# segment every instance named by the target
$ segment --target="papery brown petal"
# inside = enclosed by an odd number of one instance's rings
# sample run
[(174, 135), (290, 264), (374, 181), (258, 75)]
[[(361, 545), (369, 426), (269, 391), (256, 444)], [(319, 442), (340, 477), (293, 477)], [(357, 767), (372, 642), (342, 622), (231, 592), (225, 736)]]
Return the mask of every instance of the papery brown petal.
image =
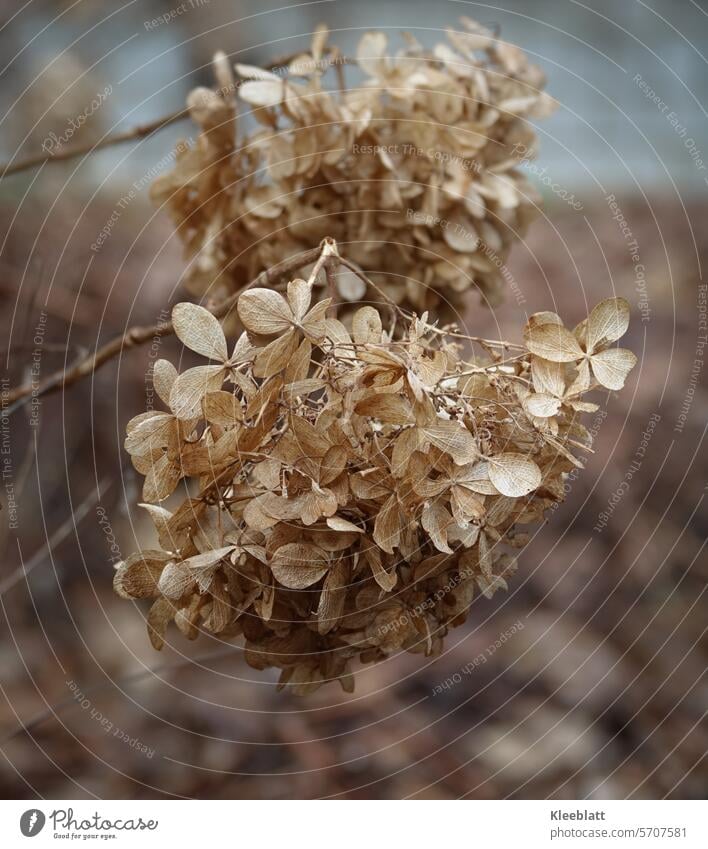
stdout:
[(282, 585), (291, 589), (304, 589), (313, 585), (327, 572), (330, 564), (325, 552), (315, 545), (302, 543), (291, 543), (277, 549), (270, 565), (274, 576)]
[(568, 386), (565, 394), (566, 398), (572, 398), (589, 390), (591, 383), (590, 365), (588, 359), (584, 359), (578, 364), (577, 373), (571, 384)]
[(245, 413), (245, 418), (258, 420), (265, 416), (269, 409), (274, 409), (276, 400), (282, 389), (283, 383), (281, 377), (277, 375), (265, 381), (248, 401)]
[(245, 330), (239, 337), (234, 347), (233, 351), (229, 360), (230, 364), (235, 365), (251, 362), (256, 351), (256, 349), (250, 342), (247, 332)]
[(601, 385), (612, 390), (619, 390), (623, 388), (627, 376), (637, 362), (637, 358), (631, 351), (624, 349), (611, 348), (592, 355), (591, 360), (593, 374)]
[(484, 596), (489, 599), (493, 598), (494, 593), (499, 589), (507, 590), (508, 586), (505, 580), (500, 576), (493, 576), (490, 581), (485, 575), (478, 575), (476, 578), (477, 583)]
[(488, 459), (489, 465), (489, 476), (491, 481), (501, 494), (512, 497), (520, 497), (528, 494), (540, 486), (542, 478), (541, 472), (537, 464), (524, 454), (509, 452)]
[(182, 561), (182, 565), (192, 570), (204, 569), (211, 566), (227, 557), (234, 550), (235, 546), (231, 545), (200, 553), (190, 557)]
[(238, 399), (233, 393), (219, 390), (215, 392), (210, 392), (205, 395), (202, 402), (202, 406), (204, 417), (207, 421), (225, 428), (232, 427), (242, 419), (242, 411), (240, 403)]
[(426, 477), (414, 480), (412, 485), (415, 492), (423, 498), (428, 499), (438, 497), (450, 487), (450, 480), (443, 476), (434, 480)]
[(158, 651), (162, 649), (168, 624), (174, 619), (176, 609), (168, 598), (160, 598), (155, 601), (151, 607), (147, 617), (147, 626), (149, 638), (152, 645)]
[(352, 346), (352, 340), (345, 326), (339, 320), (332, 318), (326, 318), (325, 323), (325, 336), (334, 346), (332, 351), (333, 355), (346, 360), (354, 360), (356, 356)]
[(281, 78), (274, 73), (256, 66), (240, 63), (236, 63), (234, 67), (238, 74), (248, 80), (269, 80), (275, 82), (280, 82)]
[(368, 548), (365, 552), (365, 556), (370, 566), (374, 578), (377, 584), (386, 592), (390, 592), (396, 587), (398, 577), (394, 567), (390, 572), (386, 572), (383, 566), (380, 553), (376, 548)]
[(464, 487), (459, 485), (453, 487), (451, 491), (451, 507), (456, 520), (459, 523), (468, 522), (472, 520), (479, 521), (484, 517), (485, 513), (484, 502), (480, 497)]
[(200, 616), (203, 600), (198, 594), (191, 597), (187, 606), (177, 610), (174, 619), (175, 624), (181, 633), (188, 639), (193, 640), (197, 638), (199, 631), (197, 625)]
[(435, 423), (420, 429), (423, 437), (442, 451), (450, 455), (457, 465), (464, 465), (473, 461), (479, 457), (479, 450), (474, 436), (459, 422), (439, 420)]
[(338, 560), (329, 571), (324, 581), (317, 610), (318, 632), (323, 635), (329, 633), (338, 623), (341, 618), (346, 599), (346, 590), (349, 579), (349, 568), (344, 560)]
[(540, 393), (547, 394), (561, 398), (565, 391), (565, 377), (564, 373), (565, 367), (562, 363), (557, 363), (534, 356), (531, 361), (531, 371), (535, 392)]
[(270, 490), (274, 490), (279, 486), (280, 480), (281, 464), (277, 459), (271, 458), (266, 458), (257, 463), (254, 467), (253, 472), (255, 480), (265, 488)]
[(327, 489), (321, 489), (313, 484), (312, 491), (303, 498), (302, 506), (298, 512), (302, 521), (305, 526), (311, 525), (317, 522), (320, 518), (334, 515), (337, 511), (338, 505), (336, 497), (334, 493)]
[(491, 482), (489, 472), (489, 463), (486, 461), (480, 461), (471, 465), (461, 473), (457, 479), (459, 484), (479, 494), (492, 495), (497, 494), (497, 489)]
[(554, 416), (559, 412), (561, 405), (560, 399), (544, 393), (535, 393), (524, 398), (523, 403), (524, 410), (531, 416), (545, 418)]
[(211, 587), (210, 592), (212, 600), (212, 605), (210, 614), (204, 623), (204, 627), (214, 633), (217, 634), (224, 630), (228, 624), (232, 613), (232, 608), (227, 590), (222, 581), (215, 581)]
[(477, 373), (472, 375), (458, 378), (457, 386), (464, 395), (473, 397), (477, 402), (481, 399), (495, 397), (495, 392), (489, 381), (488, 374)]
[(271, 342), (256, 355), (253, 370), (254, 376), (261, 378), (268, 378), (286, 369), (290, 360), (298, 346), (298, 338), (293, 328)]
[(412, 455), (418, 449), (420, 440), (420, 435), (417, 428), (407, 428), (396, 437), (393, 450), (391, 457), (391, 473), (396, 477), (401, 477), (405, 475)]
[(290, 384), (307, 379), (310, 372), (310, 361), (312, 354), (312, 345), (308, 339), (303, 339), (287, 366), (283, 378), (285, 384)]
[(265, 335), (274, 335), (288, 330), (294, 322), (293, 312), (284, 298), (278, 293), (268, 289), (253, 288), (242, 293), (238, 301), (237, 310), (244, 327), (253, 333)]
[(172, 386), (178, 374), (177, 370), (172, 363), (164, 359), (158, 359), (153, 366), (152, 377), (153, 387), (162, 401), (167, 405), (169, 405), (170, 394)]
[(297, 398), (303, 398), (322, 389), (327, 385), (325, 381), (321, 379), (311, 378), (298, 381), (289, 384), (285, 386), (283, 392), (286, 399), (291, 402)]
[(296, 416), (291, 418), (291, 428), (299, 452), (299, 456), (316, 457), (323, 457), (327, 452), (331, 446), (325, 436), (321, 434), (314, 425), (300, 417)]
[(373, 534), (374, 539), (379, 546), (385, 551), (392, 554), (395, 547), (399, 544), (401, 529), (401, 516), (397, 498), (395, 493), (388, 498), (376, 517)]
[(390, 493), (391, 487), (386, 485), (386, 476), (381, 473), (375, 473), (369, 474), (362, 472), (351, 476), (350, 483), (352, 491), (357, 498), (368, 499), (377, 499), (386, 496)]
[(271, 515), (264, 509), (267, 500), (268, 494), (264, 495), (250, 501), (244, 509), (243, 517), (248, 526), (255, 530), (266, 530), (272, 527), (278, 523), (279, 519)]
[(476, 251), (480, 241), (479, 236), (471, 220), (461, 215), (453, 217), (448, 226), (443, 228), (443, 237), (446, 243), (455, 251), (463, 253)]
[(491, 504), (488, 510), (486, 524), (493, 527), (499, 526), (509, 518), (517, 504), (515, 497), (499, 496)]
[(579, 412), (584, 412), (591, 413), (595, 412), (600, 408), (597, 404), (589, 402), (571, 401), (570, 404), (571, 408)]
[(165, 413), (160, 413), (157, 411), (151, 410), (139, 414), (131, 418), (126, 425), (126, 432), (128, 436), (138, 427), (143, 423), (159, 415), (170, 415)]
[(164, 508), (160, 506), (148, 503), (140, 503), (137, 505), (147, 511), (158, 534), (160, 545), (167, 551), (175, 550), (176, 547), (170, 533), (169, 523), (172, 518), (172, 513)]
[(310, 338), (318, 341), (324, 338), (327, 331), (327, 324), (326, 313), (331, 303), (331, 299), (326, 299), (317, 303), (302, 320), (302, 330)]
[(320, 469), (319, 481), (322, 486), (325, 486), (337, 478), (344, 470), (347, 464), (347, 451), (341, 446), (337, 445), (329, 449), (321, 460)]
[(389, 394), (377, 394), (368, 397), (357, 403), (354, 411), (359, 415), (368, 416), (384, 423), (401, 425), (410, 423), (414, 420), (410, 403), (404, 398), (399, 395)]
[(587, 350), (591, 353), (595, 351), (598, 345), (614, 342), (626, 333), (629, 325), (630, 310), (628, 302), (623, 298), (613, 298), (603, 300), (595, 306), (591, 312), (587, 322)]
[(384, 33), (377, 31), (371, 31), (365, 33), (360, 40), (357, 49), (356, 57), (358, 65), (365, 73), (372, 77), (377, 77), (379, 73), (383, 70), (383, 63), (387, 48), (387, 39)]
[(224, 367), (216, 364), (191, 368), (179, 375), (173, 385), (170, 397), (170, 405), (173, 412), (176, 417), (183, 420), (197, 418), (201, 415), (202, 407), (202, 400), (207, 393), (219, 390), (223, 382), (224, 374)]
[(188, 94), (186, 103), (191, 117), (199, 126), (206, 127), (213, 123), (218, 122), (218, 116), (228, 114), (225, 103), (217, 94), (217, 93), (206, 87), (197, 87)]
[(274, 80), (264, 79), (262, 80), (250, 80), (242, 84), (239, 88), (238, 94), (243, 100), (252, 105), (258, 107), (274, 107), (281, 103), (285, 95), (285, 90), (284, 81), (280, 79)]
[(453, 553), (447, 542), (448, 528), (453, 522), (452, 516), (442, 503), (437, 499), (424, 508), (421, 518), (421, 524), (430, 536), (436, 548), (440, 551), (446, 553)]
[(159, 590), (166, 598), (178, 599), (186, 592), (194, 587), (196, 580), (194, 576), (187, 567), (180, 563), (174, 563), (172, 562), (167, 564), (161, 574), (159, 581)]
[(307, 312), (310, 306), (312, 293), (310, 285), (303, 279), (298, 278), (288, 283), (287, 290), (287, 295), (290, 306), (296, 322), (301, 323)]
[(168, 445), (173, 434), (175, 425), (174, 416), (170, 413), (162, 413), (154, 412), (142, 418), (136, 423), (134, 418), (129, 425), (129, 430), (124, 444), (126, 451), (132, 455), (147, 455)]
[(490, 581), (493, 577), (492, 571), (493, 565), (493, 560), (491, 548), (486, 534), (482, 533), (479, 538), (479, 561), (480, 567), (485, 577)]
[(363, 307), (355, 313), (352, 322), (352, 337), (357, 344), (362, 345), (369, 343), (377, 343), (381, 341), (382, 325), (381, 318), (377, 310), (372, 307)]
[(263, 590), (261, 598), (255, 601), (253, 605), (258, 605), (259, 613), (263, 620), (266, 622), (270, 621), (272, 617), (276, 596), (274, 584), (270, 583), (263, 587)]
[(360, 534), (365, 533), (364, 529), (345, 519), (336, 515), (327, 518), (326, 523), (332, 530), (343, 532), (354, 532)]
[(524, 333), (524, 342), (530, 352), (544, 359), (554, 362), (572, 362), (582, 359), (584, 354), (573, 334), (560, 324), (551, 322), (539, 325), (527, 324)]
[(311, 56), (318, 62), (323, 57), (329, 33), (329, 28), (324, 24), (318, 24), (313, 34), (311, 42)]
[(428, 580), (442, 574), (449, 561), (448, 557), (444, 554), (438, 553), (426, 558), (415, 566), (413, 573), (413, 582), (415, 583)]
[(349, 476), (345, 471), (337, 478), (329, 483), (328, 487), (336, 496), (339, 507), (345, 507), (349, 500), (350, 495)]
[(177, 486), (181, 476), (179, 468), (171, 461), (167, 454), (162, 454), (159, 458), (151, 462), (143, 484), (142, 495), (145, 502), (152, 503), (161, 501), (169, 497)]
[(169, 556), (166, 552), (158, 551), (143, 551), (129, 558), (119, 566), (114, 576), (113, 585), (115, 592), (123, 598), (134, 598), (155, 597), (158, 593), (158, 582)]
[(341, 296), (346, 301), (353, 302), (360, 301), (366, 293), (366, 285), (359, 275), (342, 266), (336, 273), (336, 282), (337, 290)]
[(441, 380), (445, 373), (446, 362), (445, 357), (442, 352), (436, 352), (433, 356), (419, 359), (416, 364), (416, 372), (422, 384), (427, 388), (433, 387)]

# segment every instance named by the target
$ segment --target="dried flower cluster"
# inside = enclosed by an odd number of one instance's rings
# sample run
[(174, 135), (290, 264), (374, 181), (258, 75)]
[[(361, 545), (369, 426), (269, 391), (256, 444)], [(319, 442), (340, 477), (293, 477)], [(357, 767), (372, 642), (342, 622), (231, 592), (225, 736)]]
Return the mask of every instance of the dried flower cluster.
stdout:
[[(495, 301), (503, 289), (501, 271), (512, 242), (524, 232), (537, 200), (517, 167), (536, 141), (528, 120), (546, 115), (554, 104), (542, 91), (543, 76), (521, 52), (465, 18), (462, 29), (429, 52), (409, 36), (393, 56), (383, 32), (366, 33), (353, 61), (327, 45), (327, 28), (318, 28), (309, 52), (272, 71), (237, 64), (238, 84), (223, 53), (214, 58), (219, 88), (193, 90), (187, 104), (200, 132), (195, 145), (180, 147), (173, 171), (154, 182), (153, 197), (170, 208), (191, 261), (188, 283), (193, 294), (221, 297), (224, 328), (211, 311), (191, 303), (177, 304), (171, 317), (174, 330), (186, 347), (210, 361), (180, 373), (165, 359), (154, 364), (153, 387), (168, 409), (143, 413), (129, 422), (126, 447), (144, 480), (143, 497), (158, 534), (159, 549), (138, 552), (118, 567), (114, 587), (124, 598), (152, 598), (147, 627), (154, 647), (161, 648), (171, 621), (190, 639), (203, 630), (223, 638), (243, 637), (248, 664), (281, 669), (280, 682), (303, 694), (334, 678), (351, 691), (353, 661), (372, 662), (400, 651), (439, 653), (448, 629), (464, 622), (476, 591), (490, 597), (516, 566), (510, 551), (525, 545), (527, 527), (564, 496), (563, 480), (592, 440), (579, 417), (598, 408), (583, 397), (597, 386), (619, 390), (636, 359), (612, 344), (628, 329), (628, 305), (618, 298), (603, 301), (571, 332), (554, 313), (537, 313), (526, 323), (523, 345), (467, 337), (437, 323), (463, 308), (471, 286)], [(289, 259), (305, 248), (310, 267), (280, 292), (273, 288)], [(260, 129), (236, 136), (237, 97), (250, 106)], [(347, 89), (343, 64), (355, 65), (360, 78)], [(223, 331), (243, 327), (232, 349)], [(345, 244), (348, 258), (339, 257), (337, 242)], [(383, 313), (361, 301), (386, 304)], [(336, 90), (327, 82), (335, 68)]]
[[(152, 598), (147, 627), (154, 647), (161, 648), (170, 622), (191, 639), (202, 629), (224, 638), (244, 635), (246, 661), (256, 668), (280, 667), (282, 683), (303, 694), (334, 678), (352, 689), (352, 661), (372, 662), (402, 650), (435, 655), (449, 628), (464, 622), (475, 592), (491, 596), (515, 567), (508, 550), (525, 544), (524, 526), (542, 519), (545, 509), (563, 498), (563, 474), (580, 464), (575, 451), (590, 448), (590, 435), (578, 415), (598, 408), (582, 398), (596, 386), (619, 389), (635, 361), (634, 354), (611, 346), (628, 328), (628, 305), (618, 298), (601, 302), (583, 323), (570, 332), (553, 312), (533, 315), (525, 328), (524, 345), (478, 340), (474, 356), (458, 335), (439, 330), (424, 314), (393, 334), (373, 307), (358, 309), (349, 329), (331, 313), (331, 299), (312, 302), (321, 263), (307, 279), (292, 279), (284, 295), (266, 288), (249, 288), (239, 296), (236, 311), (245, 330), (231, 349), (219, 321), (203, 307), (183, 302), (173, 309), (174, 331), (188, 348), (211, 361), (180, 373), (164, 359), (154, 365), (154, 385), (167, 410), (145, 412), (129, 422), (126, 446), (138, 471), (145, 475), (143, 496), (158, 533), (159, 548), (135, 554), (118, 567), (114, 587), (125, 598)], [(176, 497), (178, 486), (184, 499), (169, 510), (160, 502)]]
[[(196, 295), (236, 291), (261, 271), (331, 235), (346, 247), (348, 257), (368, 272), (374, 290), (344, 269), (338, 277), (339, 294), (345, 301), (393, 301), (419, 313), (433, 309), (438, 317), (464, 312), (465, 294), (477, 286), (488, 301), (497, 302), (504, 286), (502, 272), (512, 242), (521, 237), (534, 214), (539, 197), (518, 168), (519, 160), (534, 150), (536, 137), (528, 120), (547, 116), (555, 104), (543, 91), (544, 77), (519, 48), (499, 40), (492, 31), (463, 17), (461, 31), (447, 30), (448, 41), (428, 50), (407, 34), (404, 48), (394, 51), (383, 32), (369, 32), (361, 39), (355, 59), (345, 60), (337, 48), (327, 48), (327, 28), (318, 28), (309, 52), (272, 71), (237, 64), (240, 80), (235, 83), (224, 53), (214, 58), (219, 91), (199, 87), (188, 96), (188, 109), (201, 131), (195, 145), (178, 148), (175, 168), (152, 184), (153, 199), (169, 208), (191, 261), (187, 287)], [(237, 97), (247, 104), (261, 128), (248, 134), (236, 133)], [(344, 66), (352, 78), (349, 89), (344, 84)]]

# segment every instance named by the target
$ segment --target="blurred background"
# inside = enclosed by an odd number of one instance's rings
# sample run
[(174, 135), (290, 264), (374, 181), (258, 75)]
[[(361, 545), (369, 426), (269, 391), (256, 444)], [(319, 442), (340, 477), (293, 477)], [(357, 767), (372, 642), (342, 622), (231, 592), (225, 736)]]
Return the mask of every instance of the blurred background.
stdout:
[[(144, 609), (112, 595), (113, 560), (154, 541), (137, 504), (141, 484), (121, 447), (126, 421), (144, 408), (151, 345), (122, 354), (88, 380), (15, 409), (4, 401), (11, 387), (47, 376), (132, 324), (153, 324), (179, 296), (184, 261), (168, 217), (150, 206), (149, 179), (171, 167), (170, 150), (196, 133), (188, 119), (137, 141), (6, 176), (0, 182), (0, 260), (5, 354), (1, 390), (0, 628), (0, 788), (4, 797), (403, 798), (698, 798), (708, 786), (706, 644), (705, 384), (706, 292), (703, 275), (708, 205), (708, 136), (706, 132), (708, 3), (691, 0), (594, 0), (505, 0), (501, 3), (400, 0), (293, 4), (216, 0), (142, 0), (120, 4), (31, 1), (21, 6), (5, 2), (0, 13), (0, 160), (17, 163), (57, 144), (88, 144), (180, 110), (192, 86), (213, 84), (209, 61), (218, 48), (237, 61), (256, 65), (307, 48), (314, 26), (325, 21), (346, 55), (366, 29), (409, 30), (429, 45), (463, 13), (495, 27), (542, 66), (561, 108), (538, 126), (541, 154), (528, 175), (545, 197), (544, 213), (512, 254), (509, 266), (521, 295), (491, 313), (470, 301), (470, 326), (516, 339), (527, 314), (553, 307), (572, 325), (600, 298), (621, 294), (632, 306), (631, 330), (623, 342), (641, 359), (622, 393), (599, 399), (603, 410), (591, 423), (597, 442), (585, 470), (568, 481), (568, 497), (523, 552), (508, 594), (476, 598), (467, 625), (451, 633), (444, 656), (431, 660), (407, 654), (359, 672), (354, 696), (327, 687), (306, 700), (274, 692), (274, 676), (247, 668), (237, 649), (205, 635), (192, 644), (178, 636), (158, 655), (145, 638)], [(544, 174), (575, 199), (572, 206), (545, 185)], [(174, 340), (163, 341), (159, 356), (178, 353)], [(90, 248), (105, 226), (110, 231), (97, 253)]]

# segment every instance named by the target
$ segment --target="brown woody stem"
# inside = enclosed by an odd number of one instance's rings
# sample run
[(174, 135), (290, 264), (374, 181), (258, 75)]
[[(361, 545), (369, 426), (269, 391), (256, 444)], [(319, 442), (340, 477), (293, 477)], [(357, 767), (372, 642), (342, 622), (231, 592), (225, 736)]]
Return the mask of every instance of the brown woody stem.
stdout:
[[(66, 369), (58, 371), (52, 375), (38, 387), (33, 388), (32, 384), (25, 384), (9, 391), (6, 397), (8, 405), (7, 414), (12, 413), (30, 399), (45, 395), (71, 385), (91, 374), (124, 350), (137, 347), (153, 339), (168, 336), (174, 333), (173, 322), (169, 321), (146, 326), (134, 326)], [(285, 275), (318, 260), (325, 252), (330, 253), (333, 240), (325, 240), (320, 246), (301, 253), (282, 261), (262, 272), (248, 284), (209, 310), (218, 318), (224, 318), (236, 304), (241, 293), (253, 287), (270, 285)]]
[(16, 173), (34, 168), (49, 162), (64, 161), (97, 151), (107, 147), (124, 143), (146, 137), (172, 124), (189, 116), (186, 108), (165, 116), (152, 122), (102, 139), (98, 141), (67, 147), (59, 150), (55, 153), (49, 152), (44, 152), (13, 163), (0, 166), (0, 179)]
[[(0, 166), (0, 180), (7, 176), (37, 167), (47, 163), (70, 160), (108, 147), (147, 137), (178, 121), (189, 117), (189, 112), (186, 107), (176, 112), (166, 115), (151, 122), (104, 138), (96, 142), (87, 143), (67, 147), (54, 153), (46, 151), (26, 158), (13, 163), (6, 163)], [(270, 69), (289, 64), (298, 54), (291, 54), (267, 64), (265, 68)], [(344, 57), (335, 50), (335, 65), (338, 76), (342, 71), (342, 64), (352, 63), (352, 60)]]

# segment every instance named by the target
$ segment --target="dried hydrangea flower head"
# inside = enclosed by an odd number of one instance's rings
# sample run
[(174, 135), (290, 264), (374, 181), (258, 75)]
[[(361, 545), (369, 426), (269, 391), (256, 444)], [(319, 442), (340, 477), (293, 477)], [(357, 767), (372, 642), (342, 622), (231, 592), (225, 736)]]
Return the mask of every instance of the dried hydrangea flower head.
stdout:
[[(534, 154), (536, 136), (529, 121), (550, 114), (555, 102), (543, 92), (544, 76), (518, 48), (499, 40), (490, 30), (463, 17), (461, 31), (447, 30), (447, 40), (428, 51), (408, 34), (403, 48), (395, 49), (382, 32), (368, 32), (361, 39), (355, 59), (345, 60), (337, 48), (328, 48), (326, 28), (317, 29), (309, 52), (272, 71), (237, 64), (238, 82), (234, 82), (224, 54), (215, 57), (219, 91), (198, 88), (187, 98), (191, 116), (201, 129), (195, 145), (178, 149), (174, 170), (153, 182), (152, 197), (169, 208), (189, 257), (188, 289), (198, 295), (236, 291), (262, 270), (330, 235), (347, 246), (348, 257), (368, 272), (376, 291), (368, 291), (362, 281), (343, 269), (338, 280), (340, 297), (353, 302), (391, 300), (419, 313), (434, 309), (437, 316), (462, 314), (471, 289), (480, 289), (486, 301), (498, 302), (505, 287), (503, 273), (510, 248), (534, 217), (539, 198), (518, 167), (521, 158)], [(261, 127), (250, 133), (236, 133), (236, 96)], [(344, 62), (351, 87), (344, 88)]]
[(564, 498), (563, 476), (580, 462), (576, 451), (590, 448), (591, 438), (578, 415), (598, 409), (583, 397), (596, 386), (619, 390), (635, 361), (634, 354), (611, 346), (628, 328), (628, 305), (621, 299), (604, 300), (572, 332), (551, 312), (530, 317), (522, 345), (478, 339), (473, 357), (455, 336), (416, 316), (394, 335), (375, 308), (363, 306), (353, 317), (351, 331), (330, 314), (330, 299), (313, 303), (316, 275), (292, 280), (283, 293), (252, 287), (241, 293), (236, 306), (245, 331), (231, 347), (217, 318), (201, 306), (180, 303), (173, 309), (173, 326), (184, 345), (211, 362), (179, 373), (165, 360), (155, 366), (155, 383), (168, 411), (142, 413), (129, 423), (126, 447), (145, 480), (143, 495), (158, 536), (158, 548), (137, 553), (118, 566), (114, 587), (123, 597), (152, 599), (147, 625), (154, 647), (161, 648), (171, 621), (190, 639), (202, 629), (225, 638), (243, 637), (247, 662), (256, 668), (279, 667), (282, 683), (303, 694), (334, 678), (350, 691), (354, 661), (373, 662), (403, 650), (431, 655), (440, 651), (448, 629), (464, 622), (475, 594), (493, 595), (516, 566), (509, 552), (525, 543), (524, 527), (541, 520), (545, 510)]

